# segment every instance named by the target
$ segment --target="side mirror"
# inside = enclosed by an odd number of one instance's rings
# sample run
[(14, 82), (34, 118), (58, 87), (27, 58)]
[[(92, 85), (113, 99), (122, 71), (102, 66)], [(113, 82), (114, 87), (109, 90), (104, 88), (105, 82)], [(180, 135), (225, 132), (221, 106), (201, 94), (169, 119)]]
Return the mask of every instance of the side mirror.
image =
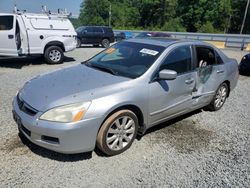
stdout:
[(159, 77), (157, 77), (161, 80), (172, 80), (176, 79), (177, 75), (177, 72), (173, 70), (169, 70), (166, 69), (162, 70), (159, 72)]

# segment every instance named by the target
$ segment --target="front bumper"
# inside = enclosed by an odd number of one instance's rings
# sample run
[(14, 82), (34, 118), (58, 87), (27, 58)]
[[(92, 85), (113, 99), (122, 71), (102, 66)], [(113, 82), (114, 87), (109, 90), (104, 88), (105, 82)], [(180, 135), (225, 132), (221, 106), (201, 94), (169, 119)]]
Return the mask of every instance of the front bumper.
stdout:
[(67, 52), (75, 50), (77, 46), (77, 42), (76, 38), (72, 39), (73, 38), (68, 38), (70, 39), (66, 40), (64, 44), (65, 44), (65, 52)]
[(14, 118), (18, 125), (19, 130), (33, 143), (40, 146), (60, 153), (71, 154), (84, 152), (93, 151), (95, 147), (97, 133), (102, 122), (102, 118), (88, 119), (75, 123), (71, 123), (65, 124), (61, 123), (44, 121), (38, 119), (42, 113), (38, 112), (36, 115), (32, 116), (22, 111), (19, 107), (17, 103), (17, 97), (15, 97), (13, 101), (13, 114)]

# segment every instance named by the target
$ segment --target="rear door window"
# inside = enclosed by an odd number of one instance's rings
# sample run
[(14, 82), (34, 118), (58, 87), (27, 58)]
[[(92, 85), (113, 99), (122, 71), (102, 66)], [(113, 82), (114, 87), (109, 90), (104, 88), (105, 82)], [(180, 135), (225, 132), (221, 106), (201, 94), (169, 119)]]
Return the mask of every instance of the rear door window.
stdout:
[(102, 33), (104, 31), (102, 29), (98, 27), (94, 27), (93, 30), (93, 32), (98, 33)]
[(14, 17), (12, 16), (0, 16), (0, 31), (9, 30), (13, 29), (13, 25)]
[(208, 47), (196, 47), (197, 59), (197, 67), (205, 67), (209, 65), (215, 65), (216, 63), (215, 55), (214, 50)]

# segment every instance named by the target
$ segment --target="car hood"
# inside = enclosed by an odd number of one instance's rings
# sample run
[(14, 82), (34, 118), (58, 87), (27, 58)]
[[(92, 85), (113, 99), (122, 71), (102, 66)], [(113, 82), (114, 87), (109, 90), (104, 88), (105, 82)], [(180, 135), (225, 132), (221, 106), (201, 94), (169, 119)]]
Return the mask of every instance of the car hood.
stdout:
[(131, 79), (123, 77), (116, 76), (109, 73), (104, 72), (90, 68), (84, 65), (78, 65), (66, 68), (49, 73), (38, 76), (27, 82), (24, 86), (19, 93), (20, 98), (24, 101), (29, 105), (39, 111), (43, 112), (54, 107), (78, 102), (89, 101), (99, 97), (102, 97), (115, 92), (122, 89), (120, 84), (124, 82), (130, 81)]

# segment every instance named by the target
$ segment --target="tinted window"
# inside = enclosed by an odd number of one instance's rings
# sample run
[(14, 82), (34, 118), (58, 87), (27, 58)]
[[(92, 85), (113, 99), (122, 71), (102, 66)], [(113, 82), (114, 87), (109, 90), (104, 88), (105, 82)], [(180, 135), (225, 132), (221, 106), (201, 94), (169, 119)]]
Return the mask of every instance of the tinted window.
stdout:
[(218, 53), (218, 52), (215, 51), (215, 55), (217, 63), (218, 64), (223, 64), (224, 63), (222, 59)]
[(127, 42), (123, 41), (114, 45), (106, 50), (97, 55), (88, 61), (87, 64), (88, 66), (105, 68), (110, 70), (118, 75), (133, 78), (139, 77), (146, 72), (159, 56), (165, 48), (160, 46), (145, 44), (131, 42)]
[(105, 33), (113, 33), (113, 30), (112, 29), (108, 27), (104, 27), (103, 29)]
[(171, 52), (170, 53), (164, 61), (162, 65), (161, 66), (160, 70), (167, 69), (176, 71), (179, 74), (183, 73), (188, 72), (191, 70), (192, 61), (191, 54), (191, 47), (189, 46), (183, 46), (175, 49)]
[(0, 30), (11, 30), (13, 27), (13, 16), (0, 16)]
[(197, 56), (197, 67), (203, 67), (209, 65), (214, 65), (216, 62), (214, 52), (214, 50), (206, 47), (198, 47), (196, 48)]
[(87, 32), (93, 32), (93, 28), (91, 27), (86, 27), (85, 30)]
[(101, 33), (100, 32), (102, 33), (104, 31), (99, 27), (94, 27), (93, 30), (95, 32)]

